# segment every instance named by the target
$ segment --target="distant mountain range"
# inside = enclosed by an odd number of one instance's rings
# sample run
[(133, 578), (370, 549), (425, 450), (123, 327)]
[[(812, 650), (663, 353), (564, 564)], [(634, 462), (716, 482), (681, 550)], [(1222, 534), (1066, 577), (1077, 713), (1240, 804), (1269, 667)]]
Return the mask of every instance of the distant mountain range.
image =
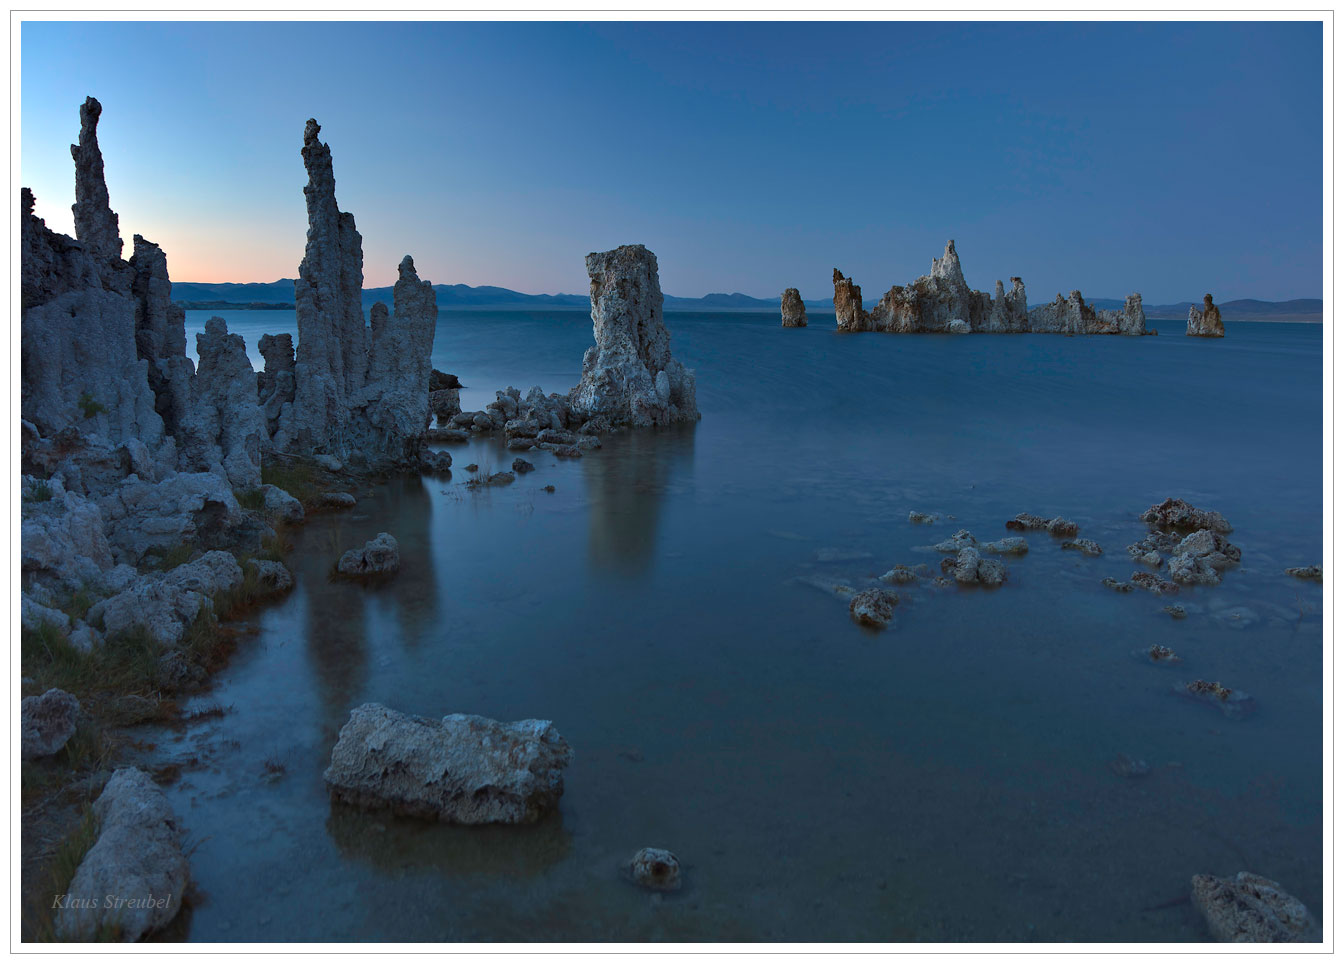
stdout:
[[(292, 278), (269, 283), (172, 283), (172, 298), (187, 308), (213, 310), (256, 308), (292, 308), (294, 295)], [(499, 286), (434, 285), (438, 307), (443, 311), (458, 308), (535, 308), (554, 307), (586, 309), (589, 305), (588, 295), (560, 294), (529, 295)], [(1322, 322), (1323, 299), (1299, 299), (1277, 302), (1242, 299), (1219, 304), (1224, 321), (1281, 321)], [(739, 293), (713, 293), (697, 298), (664, 295), (664, 307), (670, 310), (728, 310), (779, 311), (779, 300), (757, 298)], [(1202, 297), (1196, 301), (1144, 306), (1146, 315), (1153, 318), (1185, 319), (1191, 304), (1202, 303)], [(379, 300), (391, 306), (393, 288), (389, 286), (364, 290), (361, 297), (366, 308)], [(1100, 298), (1088, 301), (1097, 308), (1112, 309), (1123, 308), (1124, 300)], [(803, 302), (808, 309), (830, 311), (833, 303), (828, 299)]]

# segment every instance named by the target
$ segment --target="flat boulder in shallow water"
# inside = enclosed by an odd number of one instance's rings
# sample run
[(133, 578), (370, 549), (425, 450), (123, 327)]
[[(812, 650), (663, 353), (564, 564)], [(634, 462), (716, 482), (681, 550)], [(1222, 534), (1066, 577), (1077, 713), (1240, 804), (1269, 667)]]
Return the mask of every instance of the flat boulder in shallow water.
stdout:
[(532, 823), (555, 806), (563, 792), (563, 770), (572, 758), (571, 748), (549, 720), (526, 720), (504, 723), (478, 716), (453, 713), (439, 721), (402, 714), (379, 704), (368, 703), (354, 709), (340, 734), (324, 779), (332, 798), (366, 809), (389, 809), (401, 814), (448, 823)]
[(1323, 581), (1323, 573), (1320, 565), (1305, 567), (1292, 567), (1284, 570), (1285, 574), (1297, 578), (1319, 582)]
[(391, 574), (399, 569), (399, 547), (395, 538), (388, 533), (382, 532), (359, 549), (350, 549), (342, 555), (337, 566), (338, 573), (348, 576), (367, 576)]
[(182, 830), (164, 793), (143, 770), (131, 767), (116, 770), (92, 807), (100, 826), (98, 838), (81, 862), (69, 886), (64, 904), (57, 909), (55, 924), (58, 940), (91, 941), (113, 928), (123, 941), (135, 941), (167, 925), (178, 914), (189, 877), (189, 865), (182, 848)]
[(1302, 902), (1285, 891), (1281, 884), (1263, 877), (1244, 871), (1231, 878), (1221, 878), (1205, 874), (1193, 875), (1191, 900), (1203, 915), (1214, 939), (1221, 942), (1319, 942), (1323, 938), (1319, 926)]

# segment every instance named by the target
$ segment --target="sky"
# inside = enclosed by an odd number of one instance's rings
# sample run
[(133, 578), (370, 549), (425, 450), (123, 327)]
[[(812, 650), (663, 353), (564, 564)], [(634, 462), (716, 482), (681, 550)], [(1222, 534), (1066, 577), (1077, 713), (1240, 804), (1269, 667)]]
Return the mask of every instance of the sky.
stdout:
[(68, 146), (78, 139), (80, 102), (92, 94), (104, 105), (99, 131), (109, 191), (128, 249), (136, 232), (162, 245), (177, 282), (272, 281), (296, 276), (306, 237), (301, 148), (304, 122), (315, 116), (333, 153), (338, 203), (353, 214), (364, 240), (365, 287), (392, 284), (402, 255), (413, 254), (420, 276), (436, 283), (492, 284), (530, 293), (587, 293), (586, 253), (641, 242), (658, 255), (663, 292), (684, 296), (737, 291), (764, 298), (796, 286), (807, 299), (830, 298), (832, 267), (854, 278), (869, 299), (925, 273), (953, 237), (969, 284), (992, 292), (995, 279), (1023, 276), (1031, 304), (1078, 287), (1090, 299), (1140, 292), (1149, 305), (1196, 299), (1321, 297), (1322, 289), (1322, 27), (1320, 23), (95, 23), (26, 21), (21, 26), (21, 178), (51, 228), (72, 234), (73, 168)]

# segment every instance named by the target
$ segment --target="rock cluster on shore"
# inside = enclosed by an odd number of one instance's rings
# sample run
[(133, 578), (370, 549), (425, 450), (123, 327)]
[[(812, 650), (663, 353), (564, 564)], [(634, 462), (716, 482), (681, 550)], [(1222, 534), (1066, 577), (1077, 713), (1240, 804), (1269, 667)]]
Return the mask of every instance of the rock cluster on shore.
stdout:
[(836, 268), (833, 272), (834, 296), (837, 330), (846, 332), (873, 331), (900, 333), (1002, 333), (1029, 332), (1075, 334), (1148, 334), (1140, 294), (1129, 294), (1122, 310), (1104, 310), (1085, 304), (1080, 292), (1074, 290), (1067, 299), (1061, 294), (1051, 303), (1028, 310), (1025, 286), (1021, 278), (1010, 278), (1011, 289), (1006, 291), (1002, 282), (996, 282), (994, 296), (970, 288), (964, 277), (954, 241), (948, 240), (943, 256), (932, 261), (930, 273), (905, 286), (894, 286), (885, 293), (870, 314), (862, 308), (862, 290)]

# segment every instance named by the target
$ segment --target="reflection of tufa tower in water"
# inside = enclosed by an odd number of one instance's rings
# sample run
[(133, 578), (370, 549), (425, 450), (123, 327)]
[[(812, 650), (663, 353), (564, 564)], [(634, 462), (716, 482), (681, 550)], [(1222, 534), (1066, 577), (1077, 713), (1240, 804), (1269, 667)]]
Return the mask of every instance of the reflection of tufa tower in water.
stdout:
[(636, 573), (646, 570), (657, 546), (659, 522), (663, 499), (691, 474), (694, 440), (694, 423), (661, 429), (631, 432), (609, 438), (605, 444), (601, 458), (583, 459), (583, 474), (589, 500), (589, 563), (595, 569)]

